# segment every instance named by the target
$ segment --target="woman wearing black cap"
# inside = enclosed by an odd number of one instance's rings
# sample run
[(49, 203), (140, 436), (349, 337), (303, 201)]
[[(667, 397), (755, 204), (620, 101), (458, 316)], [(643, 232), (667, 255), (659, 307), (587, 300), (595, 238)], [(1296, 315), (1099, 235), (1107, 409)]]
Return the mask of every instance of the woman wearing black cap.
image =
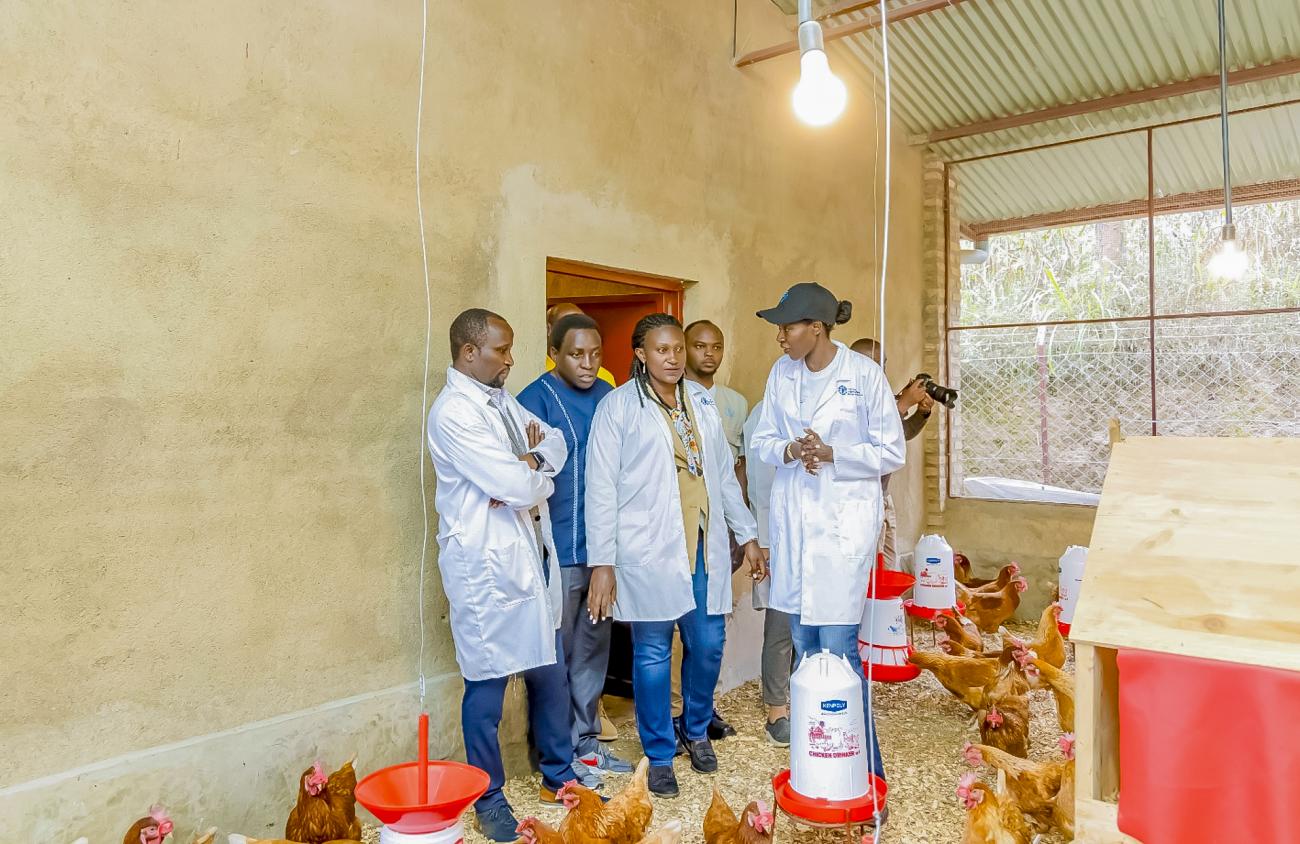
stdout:
[[(904, 438), (893, 395), (879, 365), (830, 338), (832, 326), (849, 321), (852, 307), (817, 283), (801, 283), (790, 288), (777, 305), (756, 315), (778, 326), (777, 340), (786, 354), (775, 363), (768, 378), (761, 417), (753, 438), (753, 449), (762, 461), (777, 466), (770, 501), (771, 607), (791, 615), (793, 645), (801, 657), (827, 648), (861, 670), (857, 639), (882, 519), (881, 477), (897, 470), (904, 464)], [(871, 763), (873, 773), (884, 778), (880, 752), (872, 729)], [(863, 700), (867, 724), (872, 721), (864, 675)]]

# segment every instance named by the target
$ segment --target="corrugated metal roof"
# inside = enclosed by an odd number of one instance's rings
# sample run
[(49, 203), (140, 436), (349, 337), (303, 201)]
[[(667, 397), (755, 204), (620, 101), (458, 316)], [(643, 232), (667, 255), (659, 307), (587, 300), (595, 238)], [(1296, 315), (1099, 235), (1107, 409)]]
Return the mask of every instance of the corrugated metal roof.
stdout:
[[(1144, 199), (1147, 193), (1146, 132), (1135, 132), (955, 165), (958, 217), (963, 223), (976, 224)], [(1230, 118), (1234, 186), (1300, 178), (1300, 104), (1234, 115)], [(1219, 189), (1222, 185), (1220, 130), (1217, 118), (1158, 129), (1153, 136), (1155, 196), (1162, 197)]]
[[(889, 28), (894, 118), (917, 135), (1061, 105), (1157, 87), (1218, 72), (1216, 0), (967, 0), (958, 5), (903, 21)], [(964, 165), (962, 212), (973, 220), (1003, 219), (1145, 196), (1145, 138), (1138, 135), (1142, 155), (1132, 156), (1133, 139), (1111, 140)], [(944, 159), (955, 160), (1213, 114), (1218, 112), (1218, 91), (1204, 92), (938, 143), (930, 147)], [(1300, 57), (1300, 3), (1295, 0), (1228, 0), (1229, 65), (1234, 69), (1257, 67)], [(1295, 114), (1275, 111), (1234, 117), (1234, 181), (1295, 178), (1300, 169)], [(1215, 123), (1163, 129), (1157, 182), (1169, 193), (1211, 188), (1219, 156)], [(877, 92), (880, 73), (880, 32), (871, 30), (829, 44), (833, 65)], [(1300, 74), (1232, 87), (1229, 100), (1235, 109), (1300, 98)], [(825, 22), (827, 27), (876, 14), (869, 8)], [(890, 0), (891, 8), (914, 0)]]

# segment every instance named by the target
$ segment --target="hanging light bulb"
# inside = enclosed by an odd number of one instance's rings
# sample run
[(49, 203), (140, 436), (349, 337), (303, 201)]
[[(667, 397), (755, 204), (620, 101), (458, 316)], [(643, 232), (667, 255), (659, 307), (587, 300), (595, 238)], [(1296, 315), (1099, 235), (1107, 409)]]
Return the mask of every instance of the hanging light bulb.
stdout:
[(798, 33), (801, 55), (801, 71), (800, 80), (792, 93), (792, 104), (797, 117), (805, 123), (814, 126), (824, 126), (836, 120), (843, 112), (847, 99), (846, 85), (830, 70), (825, 51), (821, 26), (811, 16), (811, 0), (799, 0), (800, 23)]
[(1218, 22), (1220, 73), (1221, 129), (1223, 162), (1225, 223), (1221, 231), (1220, 245), (1208, 263), (1207, 268), (1212, 276), (1231, 281), (1239, 280), (1244, 276), (1249, 264), (1249, 259), (1237, 238), (1236, 229), (1233, 222), (1230, 168), (1230, 147), (1227, 93), (1226, 36), (1225, 0), (1218, 0)]
[(1235, 225), (1225, 225), (1222, 230), (1220, 245), (1208, 263), (1208, 269), (1212, 276), (1226, 280), (1235, 281), (1243, 277), (1248, 267), (1249, 259), (1236, 237)]

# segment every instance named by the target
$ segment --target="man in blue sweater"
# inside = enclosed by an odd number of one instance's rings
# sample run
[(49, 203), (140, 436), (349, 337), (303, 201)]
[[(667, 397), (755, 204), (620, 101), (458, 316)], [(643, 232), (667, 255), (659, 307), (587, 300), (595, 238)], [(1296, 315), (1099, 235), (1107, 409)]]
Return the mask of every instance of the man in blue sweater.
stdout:
[(599, 378), (602, 360), (602, 338), (595, 320), (577, 312), (557, 320), (548, 339), (549, 355), (556, 365), (525, 388), (517, 397), (522, 406), (562, 432), (569, 449), (569, 460), (554, 478), (555, 490), (548, 502), (554, 541), (561, 568), (564, 603), (560, 634), (569, 675), (575, 760), (596, 771), (629, 773), (633, 766), (610, 753), (599, 741), (600, 725), (598, 706), (607, 671), (612, 621), (593, 624), (586, 609), (591, 570), (587, 567), (585, 511), (585, 473), (588, 435), (598, 402), (614, 388)]

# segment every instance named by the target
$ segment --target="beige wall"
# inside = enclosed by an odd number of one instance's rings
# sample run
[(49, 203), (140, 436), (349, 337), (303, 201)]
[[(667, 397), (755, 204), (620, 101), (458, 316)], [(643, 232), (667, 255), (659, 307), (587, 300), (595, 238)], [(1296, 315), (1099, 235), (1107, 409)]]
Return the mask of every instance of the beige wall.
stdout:
[[(1, 598), (0, 841), (53, 839), (123, 828), (157, 798), (171, 803), (183, 836), (198, 822), (265, 835), (284, 819), (298, 771), (317, 753), (334, 762), (358, 749), (363, 770), (401, 759), (413, 736), (417, 569), (421, 532), (417, 471), (425, 313), (412, 174), (420, 22), (418, 2), (288, 4), (17, 0), (1, 8), (0, 305), (6, 330), (0, 349), (0, 533), (5, 578)], [(699, 280), (686, 299), (687, 316), (709, 315), (730, 333), (732, 383), (755, 398), (774, 352), (770, 332), (748, 315), (793, 281), (816, 277), (860, 306), (848, 340), (871, 324), (873, 113), (859, 92), (842, 123), (820, 133), (797, 126), (787, 104), (797, 62), (783, 59), (743, 72), (731, 67), (732, 4), (674, 0), (654, 4), (478, 1), (430, 5), (423, 186), (434, 301), (431, 394), (442, 385), (446, 326), (461, 308), (480, 304), (502, 311), (519, 328), (517, 390), (540, 358), (545, 257), (553, 255)], [(890, 337), (919, 342), (920, 160), (900, 144), (896, 165)], [(458, 753), (454, 713), (459, 687), (436, 570), (429, 569), (427, 658), (437, 753)], [(761, 44), (788, 36), (789, 24), (764, 0), (742, 2), (741, 37)], [(896, 381), (916, 368), (891, 338)], [(918, 466), (893, 489), (914, 496)], [(905, 516), (904, 541), (910, 546), (920, 513)]]

